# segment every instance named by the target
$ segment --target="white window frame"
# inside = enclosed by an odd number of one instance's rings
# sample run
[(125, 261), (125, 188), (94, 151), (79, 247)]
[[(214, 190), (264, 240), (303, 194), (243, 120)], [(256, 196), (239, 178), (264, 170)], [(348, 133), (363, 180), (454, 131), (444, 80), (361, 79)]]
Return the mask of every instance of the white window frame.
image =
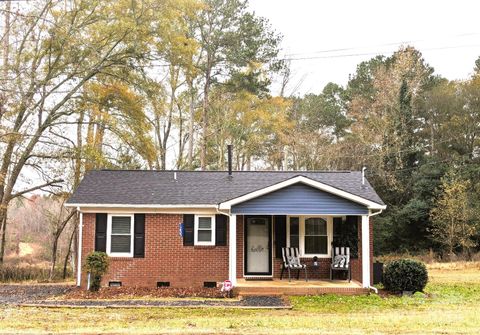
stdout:
[[(215, 234), (216, 228), (215, 215), (206, 215), (200, 214), (202, 215), (195, 215), (194, 220), (194, 245), (199, 246), (214, 246), (215, 244), (216, 238)], [(204, 241), (198, 241), (199, 221), (200, 218), (204, 218), (205, 217), (210, 218), (211, 220), (211, 225), (212, 235), (211, 233), (212, 240), (208, 242)]]
[[(117, 214), (108, 214), (107, 219), (107, 234), (106, 243), (107, 255), (113, 257), (133, 257), (134, 249), (134, 214), (123, 214), (119, 213)], [(130, 252), (127, 253), (123, 252), (110, 252), (111, 248), (112, 218), (115, 217), (130, 217), (131, 228), (130, 230), (131, 234)]]
[[(290, 246), (290, 217), (299, 217), (299, 252), (301, 257), (313, 257), (315, 256), (319, 258), (331, 258), (331, 245), (333, 238), (333, 217), (329, 215), (330, 216), (320, 215), (291, 215), (287, 217), (288, 224), (287, 225), (287, 246)], [(305, 220), (309, 218), (321, 218), (326, 220), (327, 226), (327, 254), (305, 254)]]

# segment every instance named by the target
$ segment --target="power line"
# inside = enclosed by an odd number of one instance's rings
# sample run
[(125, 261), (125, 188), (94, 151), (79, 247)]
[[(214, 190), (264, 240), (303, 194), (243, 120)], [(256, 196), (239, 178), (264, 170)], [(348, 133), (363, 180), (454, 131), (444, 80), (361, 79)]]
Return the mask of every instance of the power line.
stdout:
[[(376, 52), (369, 52), (367, 53), (359, 53), (343, 54), (333, 55), (321, 56), (299, 57), (293, 57), (280, 59), (280, 60), (289, 61), (309, 60), (320, 59), (345, 58), (346, 57), (367, 56), (376, 55), (381, 55), (382, 53)], [(450, 49), (467, 48), (476, 47), (480, 47), (480, 44), (473, 44), (469, 45), (451, 46), (447, 46), (428, 48), (424, 48), (419, 51), (434, 51)], [(389, 51), (383, 53), (392, 53), (393, 53), (397, 50)]]
[[(351, 47), (343, 47), (336, 49), (330, 49), (320, 50), (309, 52), (289, 53), (285, 54), (286, 57), (293, 56), (313, 54), (329, 53), (343, 51), (363, 49), (372, 48), (376, 48), (386, 46), (396, 46), (405, 44), (421, 42), (425, 42), (430, 39), (417, 39), (415, 40), (407, 40), (396, 42), (389, 42), (381, 44), (361, 46)], [(446, 36), (442, 36), (442, 40), (450, 38), (460, 37), (465, 36), (473, 36), (480, 35), (480, 32), (472, 32), (468, 33), (464, 33), (445, 37)]]

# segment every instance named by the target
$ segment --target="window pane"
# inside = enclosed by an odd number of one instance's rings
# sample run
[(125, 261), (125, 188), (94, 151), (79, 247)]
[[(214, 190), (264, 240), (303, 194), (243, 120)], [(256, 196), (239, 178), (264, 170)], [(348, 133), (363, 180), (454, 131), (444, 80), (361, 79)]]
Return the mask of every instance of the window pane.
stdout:
[(211, 234), (212, 236), (211, 230), (199, 230), (198, 233), (198, 241), (201, 242), (211, 242), (212, 238)]
[(131, 232), (131, 217), (127, 216), (113, 216), (112, 219), (112, 234), (130, 234)]
[(309, 218), (305, 220), (305, 235), (327, 235), (327, 225), (325, 220), (321, 218)]
[(290, 234), (297, 235), (299, 234), (299, 218), (297, 217), (291, 217), (290, 220)]
[(305, 236), (305, 253), (308, 254), (327, 254), (327, 245), (328, 243), (327, 236)]
[(129, 235), (112, 235), (111, 238), (111, 248), (110, 252), (121, 252), (128, 253), (132, 250), (130, 249), (131, 245), (131, 236)]
[(299, 235), (292, 235), (291, 233), (290, 238), (290, 247), (293, 247), (298, 248), (299, 246)]
[(297, 217), (290, 217), (290, 247), (294, 247), (298, 248), (299, 246), (299, 218)]
[(209, 217), (199, 217), (198, 221), (199, 219), (198, 225), (199, 229), (211, 229), (211, 218)]

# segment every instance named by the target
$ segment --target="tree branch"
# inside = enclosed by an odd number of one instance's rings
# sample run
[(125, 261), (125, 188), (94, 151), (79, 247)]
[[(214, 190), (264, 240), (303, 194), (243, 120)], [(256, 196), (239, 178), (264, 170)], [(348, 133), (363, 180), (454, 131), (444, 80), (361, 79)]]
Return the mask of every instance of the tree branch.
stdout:
[(34, 187), (18, 192), (11, 195), (9, 200), (13, 199), (27, 193), (43, 188), (49, 186), (56, 187), (60, 187), (60, 185), (55, 185), (55, 184), (63, 182), (65, 180), (59, 179), (57, 179), (43, 184), (42, 185), (38, 185)]

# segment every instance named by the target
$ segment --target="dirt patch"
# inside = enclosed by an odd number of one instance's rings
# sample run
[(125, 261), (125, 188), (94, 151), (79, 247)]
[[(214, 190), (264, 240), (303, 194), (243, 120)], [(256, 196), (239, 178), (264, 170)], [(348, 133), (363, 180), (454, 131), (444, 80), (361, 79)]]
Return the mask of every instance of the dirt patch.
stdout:
[(89, 299), (99, 300), (106, 299), (140, 299), (163, 298), (171, 297), (178, 298), (198, 297), (203, 298), (223, 298), (227, 296), (217, 288), (150, 288), (128, 287), (105, 287), (96, 292), (91, 292), (80, 288), (76, 288), (68, 291), (62, 299), (68, 300)]

